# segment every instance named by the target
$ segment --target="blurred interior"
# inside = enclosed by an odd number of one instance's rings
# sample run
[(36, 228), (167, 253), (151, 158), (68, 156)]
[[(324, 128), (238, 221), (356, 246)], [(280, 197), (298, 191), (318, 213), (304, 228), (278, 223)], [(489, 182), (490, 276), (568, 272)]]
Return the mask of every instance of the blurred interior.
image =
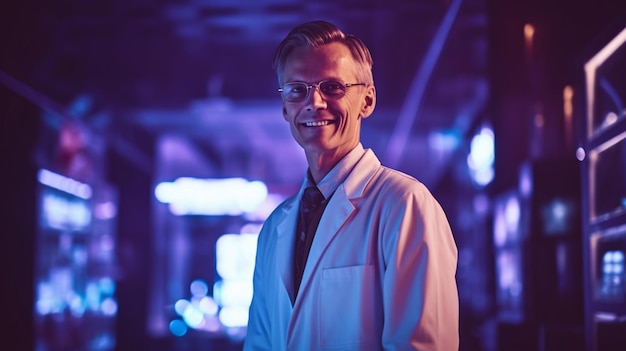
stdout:
[(325, 19), (362, 38), (372, 51), (378, 100), (375, 113), (362, 124), (362, 142), (386, 164), (422, 180), (441, 203), (449, 218), (459, 250), (457, 279), (461, 310), (461, 351), (622, 350), (626, 326), (626, 289), (624, 265), (626, 239), (626, 4), (612, 0), (360, 0), (276, 0), (50, 1), (25, 0), (0, 5), (0, 81), (2, 181), (6, 195), (2, 212), (2, 271), (7, 312), (0, 349), (47, 351), (158, 351), (239, 350), (244, 336), (258, 228), (276, 205), (299, 189), (307, 164), (282, 117), (276, 77), (270, 65), (275, 46), (293, 26), (308, 20)]

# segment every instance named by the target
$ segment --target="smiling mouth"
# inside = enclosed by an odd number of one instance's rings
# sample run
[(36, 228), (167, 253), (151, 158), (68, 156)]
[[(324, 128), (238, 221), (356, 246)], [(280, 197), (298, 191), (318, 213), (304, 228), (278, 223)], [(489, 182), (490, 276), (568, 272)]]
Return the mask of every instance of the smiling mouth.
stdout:
[(302, 124), (306, 126), (307, 127), (318, 127), (325, 126), (331, 124), (331, 122), (326, 120), (327, 121), (320, 121), (306, 122)]

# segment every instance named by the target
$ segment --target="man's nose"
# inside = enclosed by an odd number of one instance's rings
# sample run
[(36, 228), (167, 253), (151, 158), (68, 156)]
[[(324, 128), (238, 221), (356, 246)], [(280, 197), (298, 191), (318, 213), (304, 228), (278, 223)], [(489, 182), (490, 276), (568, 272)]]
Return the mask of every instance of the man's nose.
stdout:
[(310, 106), (317, 107), (321, 105), (325, 105), (326, 101), (326, 100), (324, 96), (319, 88), (319, 85), (312, 85), (309, 92), (306, 103)]

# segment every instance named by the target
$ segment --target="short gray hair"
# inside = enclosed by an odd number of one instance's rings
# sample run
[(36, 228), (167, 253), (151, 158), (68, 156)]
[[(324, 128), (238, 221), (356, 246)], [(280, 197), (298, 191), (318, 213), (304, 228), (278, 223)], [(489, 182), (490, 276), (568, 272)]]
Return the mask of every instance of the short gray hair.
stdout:
[(371, 54), (366, 45), (357, 37), (350, 34), (346, 34), (335, 25), (326, 21), (319, 20), (301, 24), (292, 29), (279, 45), (274, 55), (273, 67), (277, 74), (280, 82), (282, 85), (282, 73), (288, 57), (294, 49), (307, 47), (310, 48), (317, 48), (334, 42), (338, 42), (343, 44), (351, 51), (353, 59), (359, 64), (360, 68), (358, 73), (360, 79), (365, 80), (362, 82), (373, 86), (373, 75), (372, 70), (373, 62)]

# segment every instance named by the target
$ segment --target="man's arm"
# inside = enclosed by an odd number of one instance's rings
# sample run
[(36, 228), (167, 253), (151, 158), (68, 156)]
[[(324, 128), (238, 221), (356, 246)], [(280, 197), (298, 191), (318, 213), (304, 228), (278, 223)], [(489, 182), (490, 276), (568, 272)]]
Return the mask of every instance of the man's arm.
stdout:
[(457, 351), (459, 346), (458, 323), (458, 293), (455, 279), (457, 260), (457, 248), (444, 212), (434, 198), (424, 188), (424, 192), (406, 195), (404, 200), (400, 200), (391, 205), (384, 229), (384, 254), (387, 264), (383, 280), (384, 324), (382, 340), (383, 348), (388, 350)]
[(267, 287), (263, 277), (263, 270), (264, 264), (263, 259), (265, 250), (261, 242), (261, 235), (259, 235), (259, 241), (257, 251), (253, 282), (253, 288), (254, 290), (253, 297), (249, 311), (249, 317), (247, 331), (243, 349), (245, 351), (252, 351), (271, 350), (270, 332), (269, 328), (270, 324), (269, 316), (265, 299), (265, 290)]

